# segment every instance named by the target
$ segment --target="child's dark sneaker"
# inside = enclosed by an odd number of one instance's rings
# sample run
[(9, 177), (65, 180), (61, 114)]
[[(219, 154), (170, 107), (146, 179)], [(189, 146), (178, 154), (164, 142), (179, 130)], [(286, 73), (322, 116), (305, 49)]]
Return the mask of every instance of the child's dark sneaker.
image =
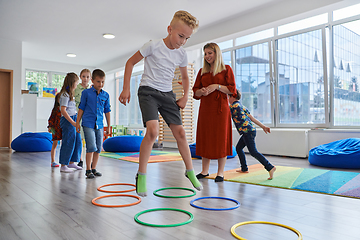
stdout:
[(91, 170), (94, 176), (102, 176), (102, 173), (97, 171), (95, 170), (97, 169), (93, 169)]
[(224, 181), (224, 177), (220, 176), (216, 176), (215, 181), (216, 182), (223, 182)]
[(86, 174), (87, 179), (90, 179), (95, 178), (95, 177), (91, 170), (86, 170), (85, 176)]
[(201, 173), (200, 173), (196, 175), (197, 179), (201, 179), (206, 177), (209, 176), (209, 173), (205, 175)]
[(83, 167), (83, 161), (79, 161), (78, 165), (79, 167)]

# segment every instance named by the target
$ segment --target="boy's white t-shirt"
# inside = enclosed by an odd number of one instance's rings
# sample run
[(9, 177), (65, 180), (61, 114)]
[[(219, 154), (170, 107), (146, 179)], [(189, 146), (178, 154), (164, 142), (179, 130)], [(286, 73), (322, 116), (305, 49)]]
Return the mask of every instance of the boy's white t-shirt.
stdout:
[(181, 47), (178, 49), (174, 49), (172, 50), (167, 47), (162, 38), (157, 40), (152, 40), (147, 43), (139, 50), (141, 54), (145, 59), (144, 64), (144, 72), (141, 79), (140, 86), (148, 86), (156, 89), (163, 92), (168, 92), (172, 90), (172, 81), (174, 77), (174, 71), (177, 66), (181, 67), (185, 67), (188, 63), (186, 51)]

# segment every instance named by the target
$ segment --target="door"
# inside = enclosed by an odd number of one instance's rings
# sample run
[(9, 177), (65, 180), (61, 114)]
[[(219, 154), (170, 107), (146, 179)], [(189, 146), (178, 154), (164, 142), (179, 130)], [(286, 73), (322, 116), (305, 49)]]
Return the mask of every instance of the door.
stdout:
[(0, 147), (5, 147), (10, 148), (11, 141), (12, 137), (12, 100), (13, 72), (12, 70), (0, 69), (0, 85), (3, 90), (0, 96), (0, 112), (2, 116), (0, 118)]

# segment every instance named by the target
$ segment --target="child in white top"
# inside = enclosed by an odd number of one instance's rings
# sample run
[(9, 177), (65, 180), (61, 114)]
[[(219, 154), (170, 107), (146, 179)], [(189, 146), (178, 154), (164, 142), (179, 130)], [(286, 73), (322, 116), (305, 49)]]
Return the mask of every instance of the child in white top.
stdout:
[[(194, 187), (198, 190), (202, 190), (202, 185), (195, 176), (190, 151), (182, 123), (179, 108), (185, 108), (188, 98), (189, 90), (189, 81), (187, 71), (187, 56), (185, 51), (182, 47), (198, 27), (198, 20), (186, 11), (177, 11), (168, 27), (168, 35), (166, 38), (148, 42), (128, 60), (125, 66), (123, 90), (119, 97), (119, 101), (125, 105), (130, 102), (130, 79), (134, 65), (145, 58), (144, 73), (142, 77), (138, 91), (138, 96), (144, 125), (147, 129), (145, 136), (140, 146), (139, 163), (139, 168), (136, 177), (136, 191), (139, 196), (147, 196), (146, 183), (146, 178), (147, 164), (151, 153), (152, 147), (159, 133), (158, 111), (161, 114), (171, 130), (177, 142), (178, 148), (186, 167), (186, 171), (185, 176), (189, 178)], [(174, 71), (177, 66), (179, 66), (182, 78), (182, 84), (184, 91), (184, 96), (177, 100), (175, 95), (172, 91), (172, 82), (174, 75)]]
[(83, 168), (77, 165), (73, 162), (79, 162), (81, 154), (81, 138), (80, 133), (76, 133), (76, 124), (77, 114), (75, 102), (74, 97), (74, 91), (77, 85), (79, 78), (75, 73), (68, 73), (64, 79), (64, 83), (60, 92), (60, 109), (61, 111), (60, 126), (62, 130), (62, 143), (60, 151), (59, 160), (61, 167), (59, 171), (69, 173), (75, 170), (80, 170)]

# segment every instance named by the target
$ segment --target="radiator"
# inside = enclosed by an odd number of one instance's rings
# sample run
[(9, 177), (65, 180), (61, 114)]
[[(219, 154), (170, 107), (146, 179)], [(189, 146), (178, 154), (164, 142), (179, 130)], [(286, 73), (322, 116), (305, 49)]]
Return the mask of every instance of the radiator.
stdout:
[[(308, 131), (311, 129), (289, 129), (283, 128), (271, 129), (271, 133), (265, 134), (261, 128), (257, 128), (257, 135), (255, 139), (257, 149), (262, 154), (282, 156), (299, 157), (304, 158), (308, 157)], [(236, 129), (233, 129), (233, 144), (235, 147), (240, 137)], [(243, 151), (248, 152), (246, 146)]]

